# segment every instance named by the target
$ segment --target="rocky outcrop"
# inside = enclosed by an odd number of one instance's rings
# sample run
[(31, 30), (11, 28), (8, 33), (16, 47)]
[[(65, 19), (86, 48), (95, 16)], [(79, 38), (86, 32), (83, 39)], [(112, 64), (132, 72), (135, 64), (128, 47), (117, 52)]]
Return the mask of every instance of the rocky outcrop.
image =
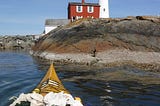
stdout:
[(1, 50), (8, 49), (15, 49), (13, 50), (18, 49), (30, 49), (35, 43), (35, 39), (33, 35), (29, 35), (25, 36), (0, 36), (0, 48)]
[(80, 20), (63, 27), (54, 30), (47, 35), (44, 36), (37, 44), (33, 49), (33, 50), (38, 51), (45, 51), (62, 53), (71, 52), (82, 52), (89, 53), (96, 50), (96, 52), (100, 52), (105, 50), (118, 48), (125, 49), (140, 51), (156, 51), (156, 52), (160, 51), (160, 21), (156, 23), (152, 21), (153, 20), (159, 20), (159, 18), (154, 18), (151, 20), (150, 21), (147, 17), (147, 19), (143, 18), (143, 21), (141, 18), (133, 17), (134, 18), (113, 19), (96, 19)]
[[(62, 27), (57, 28), (41, 38), (33, 48), (33, 54), (38, 55), (42, 57), (46, 57), (50, 54), (44, 54), (47, 56), (42, 56), (43, 53), (51, 53), (52, 60), (56, 59), (57, 54), (60, 55), (65, 58), (66, 54), (72, 54), (69, 56), (67, 55), (67, 57), (63, 60), (68, 61), (72, 61), (72, 56), (75, 56), (73, 54), (77, 55), (78, 60), (81, 60), (81, 58), (78, 58), (80, 54), (86, 54), (81, 57), (85, 57), (83, 61), (87, 61), (91, 59), (90, 63), (91, 62), (93, 62), (92, 57), (94, 61), (98, 59), (98, 63), (106, 62), (108, 61), (102, 61), (109, 57), (108, 52), (108, 51), (113, 50), (119, 50), (116, 52), (122, 54), (117, 58), (119, 58), (118, 62), (121, 61), (134, 61), (134, 62), (143, 64), (148, 58), (146, 57), (152, 58), (153, 57), (158, 59), (153, 59), (152, 63), (160, 64), (160, 58), (152, 55), (148, 55), (148, 54), (148, 53), (152, 54), (159, 53), (157, 54), (159, 57), (160, 47), (160, 19), (159, 17), (143, 16), (131, 17), (131, 16), (126, 18), (106, 19), (84, 19), (74, 22)], [(129, 51), (128, 58), (122, 58), (125, 57), (125, 50)], [(138, 54), (139, 52), (142, 53), (140, 57)], [(103, 53), (103, 57), (102, 59), (102, 55), (97, 55)], [(115, 53), (115, 58), (117, 55), (115, 51)], [(60, 60), (63, 58), (57, 58)], [(136, 57), (139, 56), (139, 59)], [(137, 61), (135, 60), (133, 59), (137, 59)], [(118, 52), (121, 51), (122, 49), (122, 52)], [(145, 57), (146, 59), (142, 58)], [(134, 54), (134, 56), (131, 55)], [(146, 55), (148, 56), (142, 56)], [(110, 60), (112, 60), (111, 57)]]
[(160, 17), (147, 16), (137, 16), (136, 19), (141, 20), (148, 20), (156, 23), (160, 23)]

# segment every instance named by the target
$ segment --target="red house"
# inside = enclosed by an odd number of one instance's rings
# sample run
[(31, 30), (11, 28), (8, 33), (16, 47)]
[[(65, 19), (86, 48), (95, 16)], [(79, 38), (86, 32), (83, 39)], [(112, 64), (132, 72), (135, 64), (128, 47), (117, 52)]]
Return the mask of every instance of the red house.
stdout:
[(75, 19), (86, 18), (99, 18), (100, 10), (100, 5), (97, 3), (85, 3), (85, 0), (81, 0), (83, 1), (81, 3), (77, 2), (70, 2), (68, 6), (68, 19), (75, 20)]

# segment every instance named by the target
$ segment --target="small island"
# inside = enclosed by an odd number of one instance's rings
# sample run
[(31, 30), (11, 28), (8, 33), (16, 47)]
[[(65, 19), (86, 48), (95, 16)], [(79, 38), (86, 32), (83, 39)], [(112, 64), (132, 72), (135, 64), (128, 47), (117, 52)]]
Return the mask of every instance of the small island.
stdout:
[(106, 67), (117, 66), (126, 64), (138, 67), (147, 70), (159, 72), (160, 68), (160, 18), (155, 16), (138, 16), (134, 17), (130, 16), (125, 18), (117, 18), (95, 19), (88, 18), (86, 19), (80, 19), (63, 26), (61, 26), (53, 30), (42, 37), (39, 40), (32, 49), (31, 53), (32, 55), (51, 60), (56, 62), (63, 63), (67, 63), (85, 65), (91, 67), (91, 66), (102, 67)]

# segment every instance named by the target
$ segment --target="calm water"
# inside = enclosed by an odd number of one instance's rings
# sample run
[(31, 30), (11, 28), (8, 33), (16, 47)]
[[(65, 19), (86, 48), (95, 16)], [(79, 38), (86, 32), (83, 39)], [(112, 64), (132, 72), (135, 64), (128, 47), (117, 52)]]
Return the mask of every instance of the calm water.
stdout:
[[(86, 69), (78, 66), (64, 65), (56, 65), (56, 69), (59, 76), (62, 81), (67, 89), (75, 96), (80, 96), (85, 104), (89, 106), (160, 106), (160, 85), (156, 85), (152, 84), (146, 85), (141, 84), (135, 81), (117, 81), (119, 80), (109, 81), (107, 78), (107, 73), (112, 74), (116, 73), (119, 69), (130, 74), (137, 74), (141, 77), (145, 74), (152, 77), (159, 78), (160, 76), (156, 74), (150, 73), (140, 72), (132, 68), (124, 67), (96, 70), (90, 69)], [(49, 66), (48, 62), (38, 60), (23, 52), (0, 52), (0, 106), (8, 106), (9, 102), (9, 98), (13, 96), (18, 96), (21, 92), (26, 93), (31, 91), (39, 82), (45, 73)], [(106, 73), (106, 77), (105, 76)]]

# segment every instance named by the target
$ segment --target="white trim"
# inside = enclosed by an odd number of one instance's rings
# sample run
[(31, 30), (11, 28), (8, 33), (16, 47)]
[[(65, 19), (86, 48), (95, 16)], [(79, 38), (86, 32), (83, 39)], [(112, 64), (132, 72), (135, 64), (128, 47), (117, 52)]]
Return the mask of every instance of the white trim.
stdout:
[(87, 9), (88, 13), (93, 13), (94, 11), (94, 7), (92, 6), (87, 6)]
[(83, 6), (78, 5), (77, 7), (76, 5), (76, 12), (80, 12), (79, 13), (83, 11)]
[(76, 16), (76, 18), (77, 20), (83, 18), (83, 16)]

